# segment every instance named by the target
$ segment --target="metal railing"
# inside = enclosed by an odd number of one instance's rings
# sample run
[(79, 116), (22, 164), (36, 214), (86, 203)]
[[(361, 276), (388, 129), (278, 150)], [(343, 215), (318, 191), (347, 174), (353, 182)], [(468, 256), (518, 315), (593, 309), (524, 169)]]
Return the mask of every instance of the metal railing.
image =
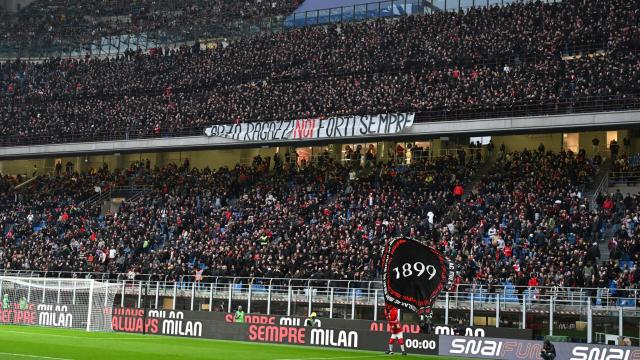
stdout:
[[(388, 0), (300, 12), (294, 12), (287, 16), (282, 15), (252, 18), (237, 18), (232, 15), (223, 17), (223, 22), (210, 21), (187, 23), (179, 27), (159, 26), (156, 22), (153, 29), (134, 30), (125, 28), (121, 18), (138, 13), (137, 5), (130, 3), (126, 5), (127, 9), (110, 21), (108, 16), (102, 15), (101, 20), (102, 25), (97, 33), (90, 25), (64, 25), (64, 32), (70, 34), (66, 38), (48, 39), (44, 37), (20, 38), (8, 38), (0, 42), (0, 59), (61, 57), (108, 56), (122, 55), (125, 51), (139, 49), (147, 51), (153, 48), (173, 48), (183, 45), (193, 45), (196, 39), (204, 44), (213, 39), (238, 37), (263, 32), (275, 32), (297, 27), (323, 25), (328, 23), (360, 21), (378, 18), (393, 17), (440, 12), (457, 12), (477, 8), (509, 5), (523, 0)], [(161, 7), (168, 14), (174, 13), (178, 7), (177, 0), (165, 2), (166, 6)], [(544, 0), (543, 3), (556, 3), (562, 0)], [(4, 21), (9, 22), (9, 15), (5, 14)], [(21, 24), (12, 24), (13, 29)], [(523, 2), (534, 2), (534, 0), (526, 0)], [(91, 16), (96, 14), (85, 14)]]
[[(455, 12), (466, 11), (471, 9), (495, 6), (503, 6), (515, 3), (525, 3), (533, 1), (511, 0), (387, 0), (337, 7), (320, 9), (301, 12), (297, 11), (287, 17), (284, 22), (285, 28), (319, 25), (330, 23), (355, 21), (378, 18), (424, 14), (440, 12)], [(554, 3), (561, 2), (561, 0), (543, 0), (542, 3)]]
[(106, 191), (97, 192), (96, 194), (83, 201), (80, 205), (85, 205), (94, 204), (105, 200), (109, 198), (116, 197), (130, 197), (129, 201), (133, 199), (133, 198), (145, 193), (151, 191), (152, 187), (150, 186), (116, 186), (110, 188)]
[(365, 4), (324, 9), (302, 12), (294, 12), (289, 15), (249, 18), (240, 18), (232, 16), (224, 16), (223, 22), (211, 21), (194, 21), (178, 28), (166, 26), (158, 28), (157, 24), (153, 24), (153, 29), (144, 29), (138, 32), (127, 31), (119, 16), (115, 18), (117, 22), (102, 19), (102, 24), (114, 24), (115, 29), (125, 28), (125, 30), (103, 30), (110, 27), (103, 25), (97, 36), (89, 37), (96, 31), (88, 25), (81, 26), (69, 25), (64, 27), (67, 37), (59, 39), (44, 39), (40, 38), (24, 39), (13, 39), (0, 41), (0, 58), (45, 58), (53, 56), (69, 57), (100, 56), (115, 56), (131, 50), (139, 50), (148, 51), (153, 48), (175, 48), (183, 45), (192, 46), (196, 39), (205, 46), (211, 41), (216, 39), (240, 37), (263, 32), (276, 32), (295, 27), (321, 25), (333, 22), (351, 22), (383, 17), (393, 17), (427, 13), (438, 9), (428, 0), (394, 0), (371, 2)]
[(610, 187), (609, 178), (609, 173), (604, 175), (600, 182), (594, 190), (592, 194), (590, 203), (591, 209), (597, 209), (598, 207), (597, 201), (598, 195), (602, 193), (609, 185)]
[[(368, 19), (425, 14), (444, 10), (434, 5), (432, 1), (426, 0), (391, 0), (387, 1), (380, 1), (337, 7), (320, 9), (305, 11), (296, 11), (285, 19), (283, 25), (286, 28), (310, 26), (341, 22), (359, 21)], [(449, 0), (450, 5), (453, 0)]]
[[(246, 283), (237, 280), (225, 281), (216, 277), (214, 282), (202, 282), (122, 281), (119, 305), (125, 307), (198, 311), (216, 311), (233, 312), (240, 304), (250, 313), (306, 317), (315, 312), (326, 318), (360, 319), (377, 321), (382, 319), (381, 310), (384, 306), (383, 291), (376, 286), (359, 287), (349, 284), (338, 286), (327, 280), (327, 286), (314, 285), (310, 282), (306, 285), (296, 285), (292, 283), (263, 279), (247, 279)], [(562, 321), (582, 321), (588, 325), (584, 332), (571, 336), (591, 343), (594, 331), (603, 329), (602, 323), (621, 324), (625, 320), (637, 323), (640, 319), (636, 298), (607, 297), (603, 289), (575, 289), (567, 292), (554, 290), (550, 288), (516, 288), (513, 293), (493, 293), (469, 286), (440, 294), (434, 305), (434, 324), (451, 325), (462, 319), (471, 326), (483, 325), (482, 318), (495, 318), (495, 327), (513, 327), (521, 329), (533, 329), (536, 336), (562, 334), (555, 320)], [(624, 334), (623, 326), (610, 325), (603, 330)], [(405, 314), (403, 320), (409, 323), (417, 323), (416, 314)], [(594, 297), (588, 296), (590, 291), (594, 291)]]
[[(106, 282), (118, 283), (119, 291), (114, 304), (121, 307), (178, 310), (231, 312), (241, 304), (248, 313), (256, 313), (304, 317), (315, 311), (323, 318), (381, 320), (384, 298), (381, 281), (224, 277), (211, 277), (178, 276), (174, 279), (164, 276), (136, 274), (117, 274), (17, 271), (4, 271), (1, 275), (9, 276), (60, 277), (89, 277)], [(441, 293), (434, 305), (434, 324), (452, 324), (462, 318), (470, 326), (489, 325), (483, 322), (490, 318), (496, 321), (491, 326), (532, 329), (535, 336), (566, 334), (561, 324), (577, 325), (586, 323), (586, 329), (569, 332), (574, 339), (591, 342), (596, 332), (616, 333), (621, 336), (637, 330), (637, 325), (640, 321), (639, 289), (619, 290), (615, 295), (611, 290), (603, 288), (522, 287), (509, 285), (489, 287), (475, 284), (462, 284), (448, 292)], [(415, 314), (404, 314), (403, 321), (416, 322)]]
[(609, 173), (607, 180), (608, 186), (621, 185), (627, 185), (636, 186), (640, 185), (640, 171), (627, 171), (621, 172), (613, 171)]
[[(418, 113), (415, 118), (416, 123), (443, 121), (454, 121), (514, 117), (528, 117), (585, 113), (625, 111), (640, 109), (640, 94), (630, 94), (619, 97), (590, 97), (574, 99), (561, 102), (543, 104), (528, 102), (520, 102), (497, 107), (491, 107), (477, 106), (465, 109), (444, 108), (425, 111)], [(100, 131), (73, 132), (75, 131), (55, 132), (51, 131), (46, 135), (0, 135), (0, 147), (39, 145), (46, 144), (76, 143), (89, 142), (167, 138), (195, 136), (203, 136), (204, 126), (191, 127), (182, 127), (178, 129), (170, 129), (165, 126), (156, 132), (152, 127), (124, 128), (116, 128)]]
[[(61, 278), (90, 278), (103, 281), (135, 283), (139, 282), (160, 283), (164, 287), (176, 286), (180, 289), (188, 289), (205, 287), (211, 284), (226, 287), (230, 284), (235, 285), (239, 288), (247, 288), (251, 285), (268, 285), (318, 289), (341, 288), (361, 290), (357, 294), (364, 296), (369, 296), (376, 290), (383, 290), (382, 281), (371, 280), (300, 279), (294, 278), (242, 277), (214, 276), (201, 276), (199, 281), (196, 275), (179, 275), (175, 276), (148, 274), (53, 271), (10, 270), (5, 269), (0, 271), (0, 275), (13, 276)], [(552, 296), (556, 299), (574, 305), (584, 304), (587, 298), (600, 299), (601, 307), (617, 307), (616, 300), (623, 299), (635, 301), (640, 307), (640, 288), (621, 289), (544, 286), (517, 286), (509, 284), (505, 285), (459, 284), (450, 293), (457, 299), (473, 294), (475, 298), (484, 302), (493, 302), (496, 297), (500, 297), (508, 304), (510, 295), (517, 297), (525, 294), (528, 300), (534, 302), (547, 296)]]
[(14, 187), (14, 190), (18, 190), (24, 187), (37, 180), (40, 177), (37, 175), (32, 177), (27, 179), (27, 180), (22, 182), (18, 184)]

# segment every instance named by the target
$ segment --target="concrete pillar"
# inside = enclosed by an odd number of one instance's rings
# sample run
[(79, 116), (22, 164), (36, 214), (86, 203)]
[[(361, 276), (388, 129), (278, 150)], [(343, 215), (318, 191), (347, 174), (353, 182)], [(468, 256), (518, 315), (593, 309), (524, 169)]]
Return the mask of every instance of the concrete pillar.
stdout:
[(441, 150), (443, 150), (443, 141), (440, 139), (433, 139), (431, 142), (431, 150), (430, 152), (431, 156), (436, 157), (440, 155)]
[(339, 161), (341, 157), (341, 144), (331, 144), (327, 146), (331, 158), (337, 161)]

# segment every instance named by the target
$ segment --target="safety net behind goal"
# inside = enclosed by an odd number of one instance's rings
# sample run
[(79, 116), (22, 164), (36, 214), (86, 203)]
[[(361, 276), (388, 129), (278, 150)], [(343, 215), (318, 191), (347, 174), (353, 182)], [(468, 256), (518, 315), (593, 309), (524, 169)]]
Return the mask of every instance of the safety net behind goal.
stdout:
[(83, 329), (87, 331), (112, 331), (111, 324), (113, 301), (120, 286), (89, 279), (28, 278), (18, 277), (0, 276), (0, 297), (1, 303), (0, 324), (12, 324)]

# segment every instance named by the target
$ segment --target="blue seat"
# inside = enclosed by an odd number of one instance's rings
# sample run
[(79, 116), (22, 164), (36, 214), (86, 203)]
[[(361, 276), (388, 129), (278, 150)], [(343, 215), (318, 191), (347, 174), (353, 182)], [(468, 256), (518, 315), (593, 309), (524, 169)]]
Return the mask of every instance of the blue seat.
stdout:
[(505, 283), (504, 292), (499, 299), (504, 302), (519, 302), (519, 300), (514, 287), (513, 284), (509, 283)]
[(485, 289), (480, 289), (480, 290), (474, 293), (473, 296), (474, 302), (482, 302), (486, 301), (487, 295), (487, 290)]
[(37, 233), (37, 232), (41, 232), (39, 231), (46, 226), (46, 222), (45, 221), (41, 221), (33, 226), (33, 231)]
[(635, 299), (631, 298), (625, 298), (621, 299), (618, 299), (616, 303), (617, 306), (620, 307), (624, 307), (635, 308), (637, 303)]
[(267, 292), (267, 288), (264, 285), (260, 284), (253, 284), (252, 287), (252, 292), (257, 293), (265, 293)]
[(523, 294), (526, 298), (528, 300), (534, 299), (536, 292), (536, 291), (531, 289), (527, 289), (525, 290), (524, 290)]
[(620, 269), (630, 269), (634, 267), (635, 266), (635, 262), (631, 260), (627, 260), (629, 261), (620, 261), (619, 264)]

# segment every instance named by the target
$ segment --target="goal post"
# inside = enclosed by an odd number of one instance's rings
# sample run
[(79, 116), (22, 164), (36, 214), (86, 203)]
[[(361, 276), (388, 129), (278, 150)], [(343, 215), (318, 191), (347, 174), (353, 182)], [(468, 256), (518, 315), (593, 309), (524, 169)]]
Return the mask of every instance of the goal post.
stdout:
[(87, 279), (40, 278), (0, 276), (0, 324), (9, 324), (54, 327), (82, 329), (88, 331), (112, 331), (112, 309), (115, 296), (119, 290), (120, 286), (116, 284)]

